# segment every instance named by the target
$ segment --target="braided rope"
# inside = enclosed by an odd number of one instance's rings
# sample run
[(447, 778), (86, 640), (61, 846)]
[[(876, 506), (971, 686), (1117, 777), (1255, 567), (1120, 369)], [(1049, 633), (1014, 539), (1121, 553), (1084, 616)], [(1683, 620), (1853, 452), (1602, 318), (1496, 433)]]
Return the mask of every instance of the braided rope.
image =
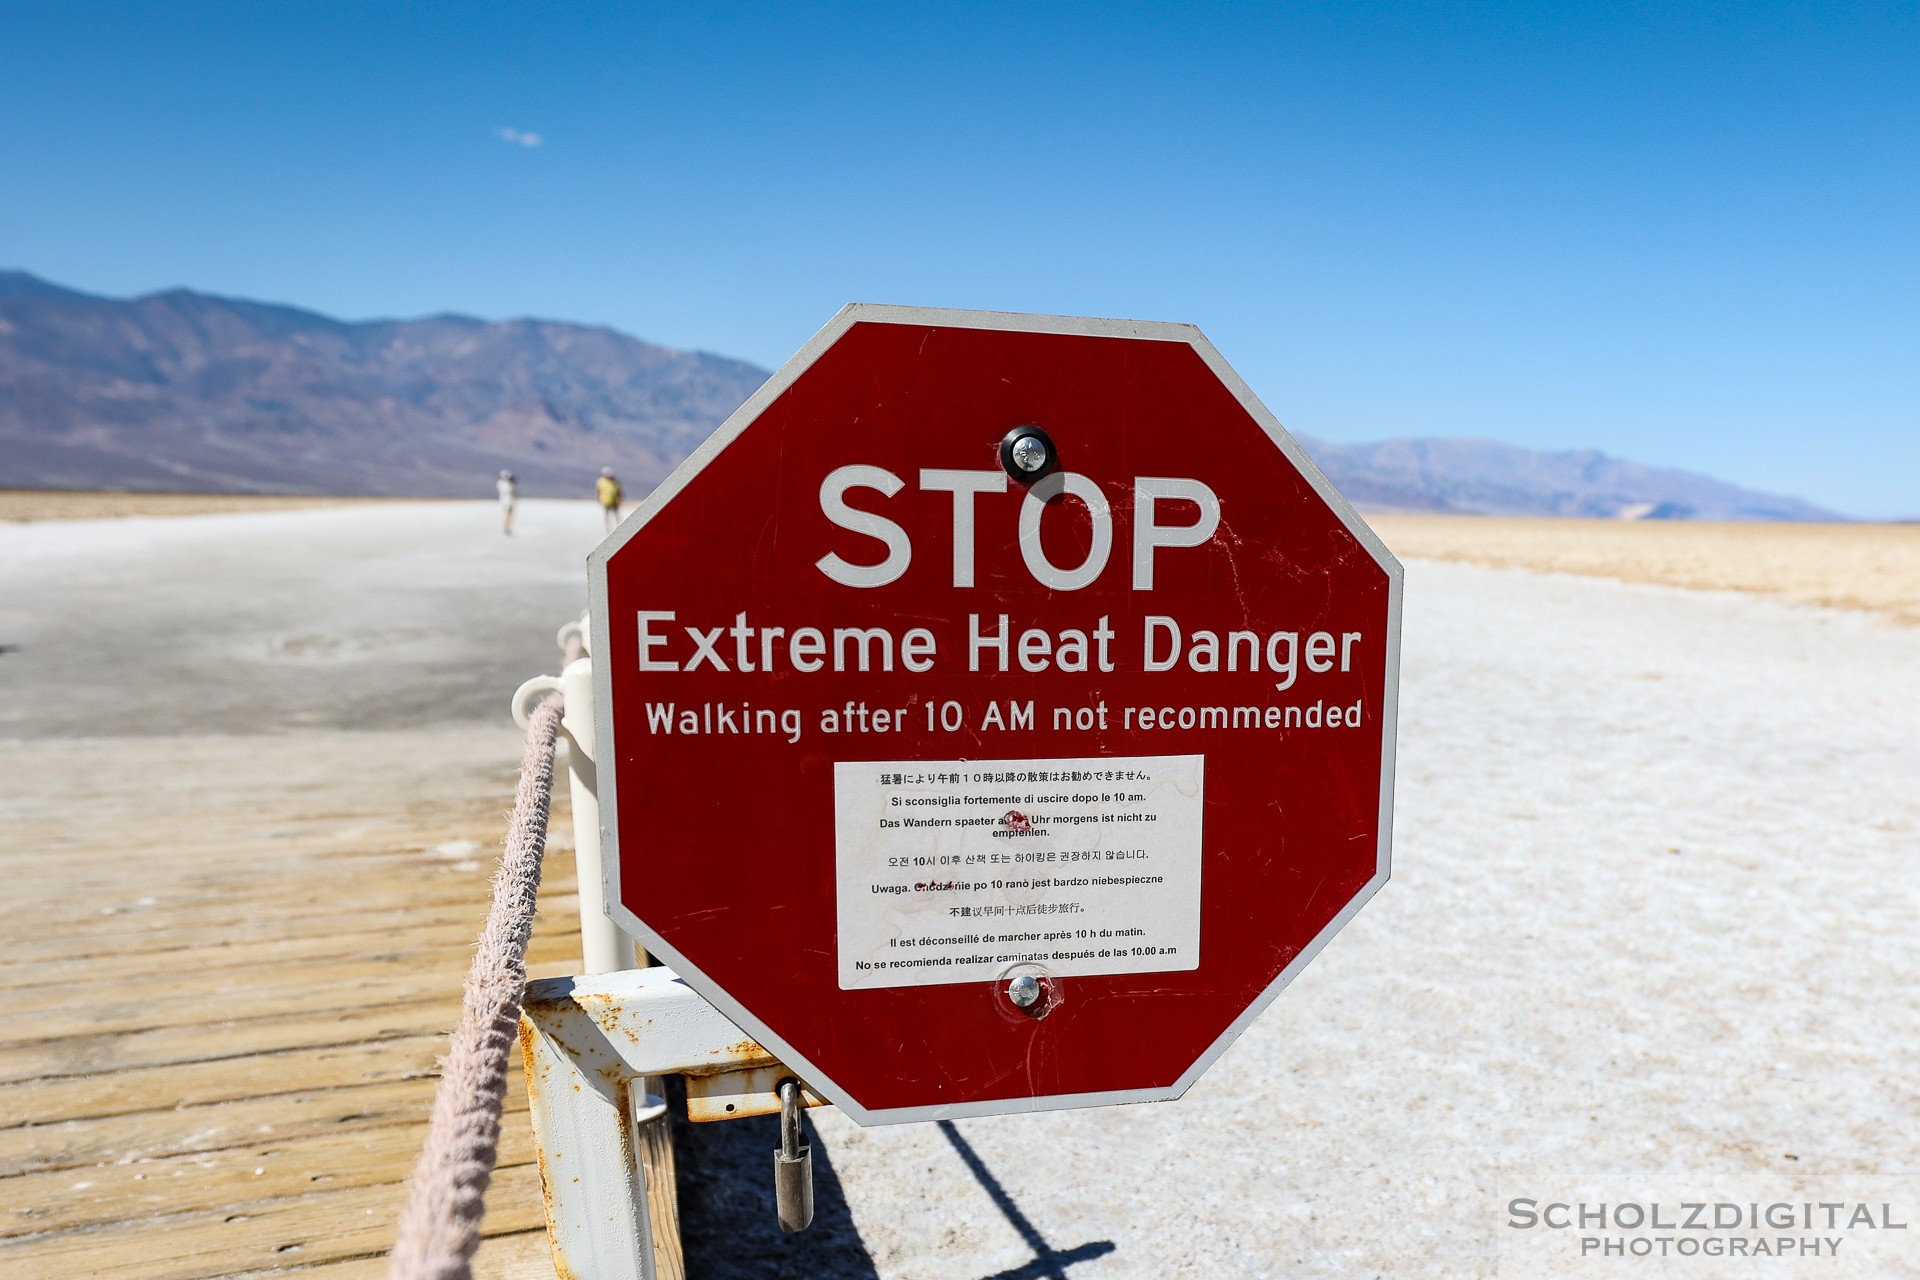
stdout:
[[(390, 1280), (471, 1280), (471, 1257), (479, 1245), (485, 1195), (497, 1157), (510, 1054), (516, 1043), (526, 977), (525, 959), (539, 890), (553, 783), (556, 744), (563, 704), (559, 694), (548, 694), (531, 713), (512, 817), (493, 885), (492, 904), (467, 978), (462, 1017), (453, 1034), (432, 1110), (428, 1136), (415, 1169), (389, 1264)], [(567, 658), (578, 657), (576, 640)]]

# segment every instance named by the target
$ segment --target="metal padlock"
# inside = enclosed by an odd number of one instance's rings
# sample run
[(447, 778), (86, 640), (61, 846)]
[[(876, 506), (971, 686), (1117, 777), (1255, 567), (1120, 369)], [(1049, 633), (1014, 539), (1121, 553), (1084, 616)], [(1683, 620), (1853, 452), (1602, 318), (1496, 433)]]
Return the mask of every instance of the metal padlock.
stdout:
[(777, 1217), (782, 1231), (790, 1233), (805, 1230), (813, 1219), (813, 1187), (810, 1146), (801, 1142), (801, 1087), (798, 1080), (789, 1078), (779, 1083), (780, 1115), (780, 1143), (775, 1152), (775, 1185)]

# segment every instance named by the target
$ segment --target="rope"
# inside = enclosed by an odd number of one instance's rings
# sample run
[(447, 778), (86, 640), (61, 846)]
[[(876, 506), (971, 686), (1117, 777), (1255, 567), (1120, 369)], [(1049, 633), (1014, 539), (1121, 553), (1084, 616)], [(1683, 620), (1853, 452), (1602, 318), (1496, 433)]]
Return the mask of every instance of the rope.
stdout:
[[(454, 1031), (435, 1098), (427, 1140), (415, 1169), (389, 1264), (390, 1280), (471, 1280), (471, 1258), (478, 1245), (484, 1198), (497, 1157), (510, 1054), (516, 1043), (526, 977), (525, 961), (541, 877), (554, 772), (555, 751), (563, 705), (560, 695), (550, 693), (532, 710), (512, 816), (492, 891), (492, 904), (467, 978), (461, 1022)], [(569, 646), (568, 661), (579, 656), (577, 638)]]

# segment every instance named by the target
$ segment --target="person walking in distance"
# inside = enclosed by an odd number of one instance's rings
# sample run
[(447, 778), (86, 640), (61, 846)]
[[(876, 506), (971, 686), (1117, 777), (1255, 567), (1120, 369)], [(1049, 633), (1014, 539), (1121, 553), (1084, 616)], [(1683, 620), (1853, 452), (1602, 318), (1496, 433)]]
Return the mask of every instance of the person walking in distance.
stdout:
[(603, 509), (606, 530), (610, 532), (617, 527), (620, 519), (620, 506), (623, 496), (623, 491), (611, 468), (603, 468), (596, 483), (596, 488), (598, 500)]
[(503, 534), (511, 536), (514, 512), (517, 495), (517, 479), (509, 470), (501, 470), (497, 482), (497, 491), (502, 513), (502, 522)]

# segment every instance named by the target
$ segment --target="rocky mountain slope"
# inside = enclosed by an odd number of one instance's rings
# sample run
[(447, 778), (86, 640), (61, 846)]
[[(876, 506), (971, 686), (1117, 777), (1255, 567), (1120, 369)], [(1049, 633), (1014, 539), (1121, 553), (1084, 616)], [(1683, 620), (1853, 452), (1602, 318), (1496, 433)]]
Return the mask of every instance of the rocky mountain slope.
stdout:
[(765, 371), (739, 361), (654, 346), (606, 328), (533, 320), (491, 323), (459, 316), (349, 324), (298, 309), (175, 290), (122, 301), (89, 296), (16, 272), (0, 273), (0, 486), (421, 495), (488, 494), (495, 470), (513, 468), (528, 493), (578, 494), (604, 464), (640, 484), (659, 478), (765, 379)]
[[(581, 495), (601, 466), (613, 466), (636, 492), (665, 474), (766, 378), (766, 371), (741, 361), (655, 346), (603, 327), (524, 319), (493, 323), (460, 316), (348, 323), (303, 310), (175, 290), (122, 301), (83, 294), (20, 272), (0, 272), (0, 486), (485, 497), (497, 468), (513, 469), (527, 494)], [(1810, 504), (1588, 452), (1538, 452), (1483, 439), (1407, 439), (1350, 445), (1302, 439), (1340, 489), (1363, 508), (1508, 514), (1790, 520), (1835, 518)]]
[(1657, 468), (1587, 450), (1550, 452), (1531, 450), (1484, 439), (1398, 439), (1355, 446), (1301, 437), (1301, 443), (1344, 494), (1362, 508), (1397, 511), (1625, 518), (1748, 520), (1835, 520), (1839, 516), (1802, 500), (1748, 490), (1692, 472)]

